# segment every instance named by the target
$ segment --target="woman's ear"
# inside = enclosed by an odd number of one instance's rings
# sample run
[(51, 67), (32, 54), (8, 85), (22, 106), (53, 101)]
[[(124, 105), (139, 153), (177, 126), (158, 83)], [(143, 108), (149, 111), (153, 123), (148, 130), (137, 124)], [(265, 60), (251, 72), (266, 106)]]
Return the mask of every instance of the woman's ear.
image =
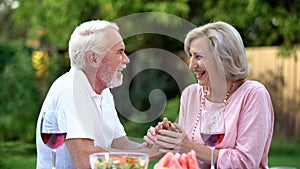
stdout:
[(95, 68), (99, 66), (99, 62), (102, 60), (98, 59), (98, 58), (94, 52), (92, 51), (90, 51), (86, 53), (86, 57), (88, 64), (89, 64), (93, 67), (95, 67)]

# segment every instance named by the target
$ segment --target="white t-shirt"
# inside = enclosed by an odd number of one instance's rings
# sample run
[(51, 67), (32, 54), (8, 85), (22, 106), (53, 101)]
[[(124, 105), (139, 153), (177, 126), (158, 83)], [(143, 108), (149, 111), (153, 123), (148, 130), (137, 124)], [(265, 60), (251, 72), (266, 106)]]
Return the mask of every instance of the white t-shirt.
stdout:
[[(89, 83), (84, 73), (80, 70), (76, 68), (71, 68), (71, 70), (60, 77), (53, 83), (43, 103), (37, 124), (36, 136), (37, 154), (37, 168), (39, 169), (50, 168), (52, 159), (51, 149), (44, 144), (41, 138), (40, 131), (41, 113), (47, 111), (52, 111), (58, 113), (64, 113), (66, 118), (67, 132), (66, 139), (77, 138), (88, 138), (94, 140), (95, 146), (110, 148), (113, 139), (121, 137), (126, 135), (123, 127), (118, 118), (112, 94), (108, 88), (102, 91), (101, 96), (95, 93)], [(59, 169), (63, 168), (70, 169), (75, 168), (73, 164), (67, 148), (64, 143), (61, 147), (57, 148), (56, 155), (56, 165)]]

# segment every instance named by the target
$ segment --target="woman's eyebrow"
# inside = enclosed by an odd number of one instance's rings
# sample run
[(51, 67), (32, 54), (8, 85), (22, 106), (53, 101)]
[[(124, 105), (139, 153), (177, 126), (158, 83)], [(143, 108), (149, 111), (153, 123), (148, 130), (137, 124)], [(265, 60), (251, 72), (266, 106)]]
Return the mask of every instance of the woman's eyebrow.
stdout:
[(200, 52), (193, 52), (190, 54), (193, 54), (198, 57), (205, 57), (203, 56), (205, 55)]

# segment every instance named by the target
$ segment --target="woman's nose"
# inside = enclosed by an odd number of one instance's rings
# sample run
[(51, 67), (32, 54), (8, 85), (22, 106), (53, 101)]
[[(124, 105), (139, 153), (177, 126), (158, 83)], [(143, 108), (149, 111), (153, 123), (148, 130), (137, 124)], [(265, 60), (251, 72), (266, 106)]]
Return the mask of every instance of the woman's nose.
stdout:
[(189, 65), (189, 69), (192, 70), (197, 66), (195, 60), (195, 58), (194, 60), (192, 56), (190, 59)]

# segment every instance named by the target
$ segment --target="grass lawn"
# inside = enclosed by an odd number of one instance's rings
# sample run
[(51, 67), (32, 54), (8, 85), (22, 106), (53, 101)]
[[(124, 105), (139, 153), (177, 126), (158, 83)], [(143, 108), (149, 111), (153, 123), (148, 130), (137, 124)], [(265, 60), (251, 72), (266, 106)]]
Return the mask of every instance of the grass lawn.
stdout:
[(293, 167), (294, 168), (300, 169), (300, 144), (299, 140), (290, 142), (291, 141), (283, 141), (273, 140), (271, 146), (269, 156), (269, 165), (270, 167), (279, 166)]
[(32, 169), (36, 168), (36, 153), (35, 144), (24, 143), (16, 142), (0, 142), (0, 168), (3, 169), (14, 169), (18, 168), (27, 169)]
[[(0, 142), (0, 169), (13, 169), (17, 168), (28, 169), (32, 169), (36, 168), (36, 152), (34, 144), (15, 142)], [(291, 142), (283, 141), (273, 141), (270, 151), (269, 158), (269, 167), (280, 166), (286, 166), (295, 168), (300, 169), (300, 146), (299, 142), (295, 141)], [(148, 169), (152, 169), (155, 163), (156, 162), (150, 162)]]

